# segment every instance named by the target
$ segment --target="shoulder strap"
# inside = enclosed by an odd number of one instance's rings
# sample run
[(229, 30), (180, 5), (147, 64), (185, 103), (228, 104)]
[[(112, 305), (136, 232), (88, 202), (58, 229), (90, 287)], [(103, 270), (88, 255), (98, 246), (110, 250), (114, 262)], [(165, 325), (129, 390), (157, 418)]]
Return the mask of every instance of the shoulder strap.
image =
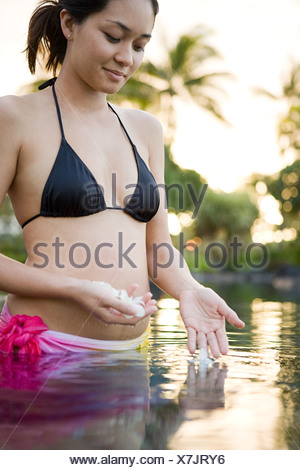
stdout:
[(117, 117), (119, 121), (121, 126), (125, 133), (133, 148), (135, 148), (135, 145), (129, 135), (121, 119), (118, 114), (115, 110), (111, 105), (110, 103), (107, 103), (109, 107), (114, 113)]
[(65, 138), (63, 127), (62, 121), (61, 114), (57, 98), (57, 95), (56, 95), (54, 83), (53, 84), (52, 89), (55, 102), (57, 111), (58, 118), (61, 131), (62, 137)]

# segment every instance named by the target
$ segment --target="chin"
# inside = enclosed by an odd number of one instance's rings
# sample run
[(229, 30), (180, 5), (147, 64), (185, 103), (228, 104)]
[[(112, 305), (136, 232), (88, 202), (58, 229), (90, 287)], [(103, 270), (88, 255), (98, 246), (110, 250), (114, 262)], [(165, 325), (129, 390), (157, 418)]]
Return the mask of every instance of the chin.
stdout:
[(119, 87), (113, 86), (115, 87), (111, 86), (104, 87), (100, 90), (103, 92), (108, 95), (113, 95), (119, 92), (124, 85), (124, 84), (121, 86), (117, 86)]

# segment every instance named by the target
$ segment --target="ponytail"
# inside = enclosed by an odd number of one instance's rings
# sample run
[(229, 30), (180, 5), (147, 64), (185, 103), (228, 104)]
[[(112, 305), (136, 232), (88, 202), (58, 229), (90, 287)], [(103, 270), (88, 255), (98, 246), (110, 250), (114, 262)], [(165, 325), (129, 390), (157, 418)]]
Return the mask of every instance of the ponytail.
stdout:
[(44, 59), (47, 55), (47, 61), (45, 67), (48, 71), (52, 69), (55, 75), (59, 63), (61, 65), (65, 56), (67, 45), (67, 41), (62, 32), (60, 22), (60, 13), (63, 7), (56, 2), (57, 1), (42, 1), (38, 7), (35, 10), (30, 20), (27, 39), (27, 47), (25, 50), (30, 72), (34, 74), (36, 70), (36, 64), (38, 61), (38, 56), (41, 55)]

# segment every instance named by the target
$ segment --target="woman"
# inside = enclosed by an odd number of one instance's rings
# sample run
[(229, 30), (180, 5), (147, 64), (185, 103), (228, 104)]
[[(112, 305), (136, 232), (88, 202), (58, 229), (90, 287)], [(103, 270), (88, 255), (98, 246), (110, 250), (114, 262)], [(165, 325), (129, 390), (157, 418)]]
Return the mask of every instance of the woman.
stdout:
[[(157, 0), (102, 0), (95, 1), (61, 0), (42, 3), (33, 14), (29, 27), (27, 54), (30, 71), (34, 74), (39, 51), (44, 47), (47, 69), (54, 71), (61, 65), (58, 77), (37, 93), (20, 97), (8, 96), (0, 99), (0, 121), (3, 132), (0, 144), (0, 204), (8, 192), (18, 221), (22, 227), (28, 258), (24, 265), (1, 255), (0, 276), (0, 289), (9, 293), (1, 318), (0, 333), (0, 350), (21, 352), (54, 352), (68, 348), (113, 349), (135, 347), (145, 340), (150, 315), (158, 309), (149, 291), (148, 275), (164, 291), (180, 301), (180, 312), (187, 329), (189, 352), (194, 353), (197, 346), (207, 349), (208, 344), (214, 357), (228, 353), (228, 344), (225, 329), (225, 318), (239, 329), (245, 325), (215, 292), (198, 284), (192, 277), (186, 265), (182, 269), (179, 252), (172, 246), (167, 224), (167, 212), (163, 188), (164, 178), (164, 151), (161, 125), (154, 117), (142, 111), (122, 109), (107, 103), (107, 94), (117, 93), (141, 64), (146, 45), (150, 39), (158, 7)], [(134, 294), (138, 297), (135, 305), (127, 299)]]

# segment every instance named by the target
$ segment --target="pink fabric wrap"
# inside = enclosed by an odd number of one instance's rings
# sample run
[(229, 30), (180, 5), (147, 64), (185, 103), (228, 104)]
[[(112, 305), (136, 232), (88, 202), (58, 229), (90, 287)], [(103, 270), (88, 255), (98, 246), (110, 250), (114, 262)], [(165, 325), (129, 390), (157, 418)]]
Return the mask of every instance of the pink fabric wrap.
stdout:
[(19, 315), (11, 316), (6, 307), (6, 312), (4, 309), (4, 321), (2, 321), (2, 316), (0, 323), (0, 350), (6, 353), (12, 353), (18, 347), (18, 354), (27, 354), (40, 355), (41, 352), (38, 335), (44, 331), (48, 330), (48, 328), (44, 323), (40, 317), (36, 316), (31, 317), (26, 315)]
[(11, 353), (17, 350), (19, 354), (41, 355), (43, 353), (81, 352), (89, 350), (108, 350), (115, 351), (133, 349), (137, 349), (148, 339), (149, 333), (148, 328), (140, 337), (127, 340), (117, 341), (113, 341), (92, 339), (50, 330), (48, 328), (39, 316), (18, 315), (12, 316), (8, 308), (7, 304), (5, 304), (1, 313), (0, 320), (0, 351), (7, 353)]

